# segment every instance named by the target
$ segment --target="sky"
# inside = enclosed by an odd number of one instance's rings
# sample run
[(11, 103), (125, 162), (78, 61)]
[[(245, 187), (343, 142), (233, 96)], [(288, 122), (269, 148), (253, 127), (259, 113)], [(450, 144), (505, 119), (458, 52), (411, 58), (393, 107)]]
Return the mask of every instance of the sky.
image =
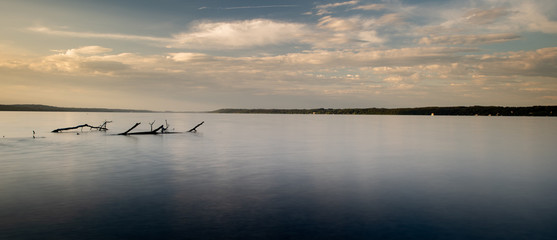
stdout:
[(557, 105), (557, 0), (413, 0), (287, 1), (253, 0), (207, 0), (203, 1), (171, 0), (150, 1), (142, 0), (3, 0), (0, 14), (0, 104), (42, 104), (66, 107), (89, 107), (184, 111), (201, 111), (225, 108), (338, 108), (454, 106), (488, 105), (499, 106)]

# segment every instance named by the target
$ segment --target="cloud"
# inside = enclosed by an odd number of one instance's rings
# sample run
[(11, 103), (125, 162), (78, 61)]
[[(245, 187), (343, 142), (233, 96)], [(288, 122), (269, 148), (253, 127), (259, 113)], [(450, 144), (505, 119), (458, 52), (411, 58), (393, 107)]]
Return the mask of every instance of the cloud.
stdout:
[(320, 18), (318, 24), (319, 27), (329, 29), (335, 31), (352, 31), (361, 29), (360, 24), (360, 19), (358, 18), (338, 18), (330, 16), (327, 16)]
[(39, 27), (29, 28), (31, 31), (45, 34), (81, 38), (97, 38), (132, 41), (142, 41), (153, 42), (159, 45), (171, 48), (206, 49), (242, 49), (246, 48), (270, 45), (277, 45), (289, 43), (300, 43), (305, 35), (312, 32), (305, 24), (297, 23), (283, 22), (266, 19), (251, 19), (253, 20), (221, 22), (204, 22), (193, 25), (190, 31), (176, 34), (168, 38), (134, 35), (97, 33), (55, 30), (45, 27)]
[(237, 79), (264, 78), (273, 79), (286, 79), (302, 75), (336, 71), (342, 69), (354, 69), (353, 76), (357, 75), (362, 79), (361, 71), (380, 75), (384, 78), (394, 79), (419, 73), (412, 79), (432, 77), (443, 79), (471, 79), (475, 76), (509, 77), (517, 76), (557, 78), (557, 47), (539, 49), (535, 51), (521, 51), (480, 55), (476, 54), (478, 50), (473, 48), (434, 47), (405, 48), (382, 50), (332, 51), (318, 50), (272, 56), (250, 57), (225, 57), (211, 56), (203, 53), (181, 52), (149, 56), (127, 53), (109, 54), (109, 49), (98, 46), (86, 46), (35, 59), (12, 61), (11, 65), (2, 66), (15, 69), (27, 67), (32, 70), (40, 72), (65, 73), (91, 75), (91, 74), (112, 75), (118, 74), (137, 75), (152, 73), (161, 76), (165, 74), (205, 74), (215, 79), (230, 78)]
[[(85, 46), (79, 48), (64, 50), (48, 56), (21, 60), (19, 66), (3, 66), (0, 71), (10, 68), (21, 70), (27, 68), (47, 78), (56, 79), (61, 76), (73, 79), (85, 79), (96, 76), (100, 76), (111, 81), (111, 86), (129, 86), (133, 78), (133, 86), (140, 85), (142, 89), (163, 89), (167, 92), (166, 97), (173, 95), (179, 96), (185, 91), (207, 92), (218, 93), (231, 93), (244, 96), (311, 96), (315, 97), (338, 96), (365, 97), (371, 94), (417, 94), (421, 91), (426, 91), (433, 86), (445, 86), (442, 90), (454, 94), (472, 94), (478, 91), (498, 91), (502, 89), (512, 89), (527, 92), (543, 92), (544, 96), (555, 96), (555, 86), (557, 58), (557, 48), (545, 48), (534, 51), (520, 51), (479, 55), (478, 49), (433, 46), (391, 49), (315, 50), (271, 56), (252, 56), (248, 57), (214, 56), (205, 53), (181, 52), (153, 55), (147, 55), (127, 53), (117, 53), (101, 46)], [(135, 91), (132, 87), (126, 91)]]
[(468, 55), (461, 57), (456, 57), (448, 52), (445, 54), (438, 50), (439, 59), (431, 58), (424, 58), (423, 61), (414, 61), (414, 57), (424, 50), (413, 49), (409, 49), (398, 54), (383, 54), (381, 62), (391, 62), (396, 59), (397, 64), (371, 65), (374, 67), (366, 68), (374, 73), (390, 79), (401, 79), (419, 76), (421, 80), (434, 79), (443, 79), (473, 82), (474, 80), (485, 79), (503, 79), (502, 83), (508, 83), (508, 79), (535, 78), (544, 78), (557, 79), (557, 69), (554, 67), (557, 63), (557, 47), (552, 48), (544, 48), (533, 51), (522, 51), (480, 55)]
[(179, 52), (181, 53), (169, 53), (170, 56), (168, 58), (172, 59), (173, 61), (180, 62), (197, 62), (210, 60), (213, 58), (210, 56), (205, 54), (199, 53), (183, 52)]
[(316, 15), (322, 15), (331, 13), (328, 10), (328, 9), (340, 7), (342, 6), (355, 5), (359, 3), (359, 1), (355, 0), (351, 0), (353, 1), (347, 1), (343, 2), (333, 3), (318, 5), (314, 8), (318, 9)]
[(496, 32), (539, 32), (552, 34), (557, 33), (557, 21), (553, 20), (557, 17), (554, 10), (556, 3), (553, 1), (539, 0), (541, 1), (506, 1), (495, 4), (489, 1), (479, 1), (471, 7), (456, 7), (452, 8), (440, 7), (435, 7), (431, 9), (420, 9), (428, 12), (444, 20), (440, 23), (432, 21), (421, 27), (434, 29), (440, 31), (479, 33)]
[(174, 42), (168, 46), (178, 48), (205, 49), (238, 49), (258, 46), (273, 45), (298, 42), (301, 36), (305, 34), (308, 30), (304, 24), (296, 23), (282, 22), (265, 19), (252, 19), (254, 20), (223, 22), (212, 22), (200, 23), (194, 26), (191, 32), (177, 34), (173, 36)]
[(36, 32), (51, 35), (56, 35), (61, 36), (81, 38), (92, 38), (113, 39), (120, 40), (139, 41), (162, 42), (169, 42), (173, 39), (147, 36), (135, 35), (120, 34), (106, 33), (80, 32), (71, 31), (55, 30), (46, 27), (32, 27), (27, 29), (34, 32)]
[(494, 23), (496, 20), (504, 16), (506, 16), (510, 14), (509, 10), (505, 8), (494, 8), (485, 10), (481, 9), (473, 9), (467, 12), (464, 16), (464, 17), (468, 22), (481, 25)]
[(112, 49), (99, 46), (86, 46), (84, 47), (79, 48), (75, 49), (71, 49), (67, 50), (65, 54), (67, 55), (80, 54), (92, 55), (104, 53), (112, 52)]
[(94, 69), (98, 72), (115, 74), (125, 70), (124, 74), (141, 73), (150, 73), (208, 72), (212, 74), (223, 74), (227, 75), (237, 73), (249, 74), (256, 73), (284, 71), (284, 76), (301, 71), (319, 71), (340, 68), (351, 68), (387, 66), (410, 66), (431, 63), (459, 61), (462, 57), (457, 55), (472, 51), (474, 49), (462, 48), (432, 47), (420, 48), (408, 48), (384, 50), (335, 51), (317, 50), (273, 56), (249, 57), (220, 57), (199, 53), (185, 52), (169, 53), (165, 55), (156, 55), (148, 56), (129, 53), (107, 54), (109, 49), (97, 46), (90, 46), (67, 50), (60, 53), (36, 59), (27, 59), (27, 63), (34, 71), (49, 72), (62, 72), (80, 74), (92, 74)]
[[(516, 24), (522, 27), (523, 30), (533, 32), (540, 32), (552, 34), (557, 34), (557, 21), (551, 20), (549, 13), (545, 13), (548, 9), (552, 9), (551, 6), (556, 4), (554, 2), (552, 3), (534, 1), (532, 2), (528, 1), (520, 4), (515, 10), (516, 14), (512, 15), (510, 18), (512, 22), (511, 24)], [(546, 4), (549, 7), (545, 8)], [(554, 20), (556, 16), (553, 15)]]
[(519, 35), (512, 33), (500, 33), (496, 34), (488, 34), (466, 35), (459, 35), (437, 36), (422, 37), (419, 41), (420, 44), (425, 44), (429, 45), (433, 44), (450, 45), (474, 45), (485, 44), (498, 43), (510, 41), (519, 39), (520, 37)]
[(379, 21), (375, 19), (366, 19), (358, 16), (346, 18), (341, 18), (330, 16), (325, 16), (320, 18), (317, 27), (323, 32), (315, 32), (314, 39), (309, 40), (308, 42), (317, 48), (327, 48), (336, 47), (357, 48), (365, 46), (381, 44), (386, 40), (379, 36), (376, 30), (381, 27)]
[(486, 75), (505, 76), (529, 76), (544, 77), (557, 78), (557, 52), (557, 47), (552, 47), (550, 48), (544, 48), (533, 51), (521, 51), (495, 54), (491, 55), (485, 55), (479, 60), (478, 69), (479, 72)]
[(64, 50), (55, 50), (56, 54), (43, 57), (39, 59), (28, 59), (25, 65), (30, 69), (34, 71), (56, 73), (92, 75), (113, 75), (122, 72), (137, 71), (131, 68), (132, 65), (141, 69), (147, 67), (149, 64), (154, 62), (151, 57), (141, 56), (129, 53), (113, 54), (107, 54), (113, 51), (112, 49), (99, 46), (85, 46), (79, 48)]
[(109, 73), (126, 70), (130, 68), (129, 66), (123, 63), (114, 61), (86, 61), (79, 63), (79, 68), (83, 71), (93, 72), (104, 73)]
[(377, 11), (378, 10), (382, 10), (386, 8), (387, 7), (383, 4), (367, 4), (369, 5), (364, 5), (353, 7), (352, 10), (364, 10), (368, 11), (373, 10)]
[(390, 26), (399, 25), (404, 23), (404, 18), (402, 14), (398, 13), (389, 13), (391, 14), (386, 14), (380, 17), (375, 23), (381, 26)]
[(263, 5), (261, 6), (246, 6), (234, 7), (230, 7), (222, 8), (226, 10), (244, 9), (252, 9), (269, 8), (286, 8), (295, 7), (298, 5)]
[(316, 6), (317, 9), (323, 9), (334, 8), (342, 6), (350, 5), (354, 5), (359, 3), (359, 1), (355, 0), (351, 0), (353, 1), (349, 1), (334, 3), (319, 5)]

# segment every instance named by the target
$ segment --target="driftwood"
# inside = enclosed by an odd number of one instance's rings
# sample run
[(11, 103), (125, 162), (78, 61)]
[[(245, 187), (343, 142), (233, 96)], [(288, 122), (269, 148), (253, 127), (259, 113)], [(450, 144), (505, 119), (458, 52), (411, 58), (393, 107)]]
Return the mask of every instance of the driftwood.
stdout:
[(76, 129), (86, 127), (91, 127), (91, 126), (87, 124), (83, 124), (83, 125), (74, 126), (74, 127), (61, 128), (53, 130), (50, 132), (55, 132), (55, 133), (63, 131)]
[(56, 133), (68, 130), (72, 130), (76, 129), (81, 128), (81, 132), (83, 129), (83, 127), (88, 127), (91, 129), (89, 130), (96, 129), (99, 131), (104, 131), (108, 130), (107, 127), (107, 123), (113, 122), (111, 121), (105, 121), (104, 123), (99, 126), (92, 126), (88, 124), (76, 125), (78, 126), (71, 127), (61, 128), (53, 130), (50, 132)]
[(197, 132), (197, 130), (195, 130), (205, 122), (203, 121), (197, 125), (193, 128), (188, 131), (189, 132)]
[[(137, 123), (125, 132), (117, 134), (118, 135), (149, 135), (164, 134), (168, 134), (185, 133), (183, 132), (168, 132), (167, 130), (169, 127), (169, 125), (165, 119), (166, 127), (162, 125), (155, 129), (150, 131), (136, 132), (129, 132), (132, 130), (137, 127), (140, 123)], [(194, 132), (198, 131), (196, 129), (204, 123), (204, 121), (202, 122), (191, 129), (187, 132)]]
[(126, 131), (122, 133), (117, 134), (120, 135), (128, 135), (128, 133), (142, 123), (140, 122), (136, 123), (134, 124), (136, 125), (134, 125), (129, 129)]
[[(136, 123), (130, 128), (126, 131), (115, 135), (136, 135), (159, 134), (168, 134), (183, 133), (187, 133), (185, 132), (172, 132), (168, 131), (169, 125), (165, 119), (165, 125), (161, 125), (157, 128), (153, 130), (152, 126), (155, 122), (149, 123), (151, 126), (151, 131), (135, 132), (130, 132), (142, 123), (140, 122)], [(81, 128), (81, 131), (83, 131), (83, 127), (89, 127), (91, 131), (91, 129), (96, 129), (100, 131), (104, 131), (108, 130), (107, 127), (107, 123), (109, 123), (112, 121), (106, 121), (99, 126), (92, 126), (88, 124), (84, 124), (71, 127), (61, 128), (52, 130), (53, 133), (58, 133), (64, 131), (77, 129)], [(194, 132), (198, 132), (195, 130), (205, 122), (203, 121), (187, 132)]]
[[(108, 121), (104, 120), (106, 121), (101, 125), (98, 127), (97, 127), (99, 131), (104, 130), (104, 131), (108, 130), (107, 127), (107, 123), (111, 123), (113, 121)], [(94, 126), (93, 128), (95, 128)]]

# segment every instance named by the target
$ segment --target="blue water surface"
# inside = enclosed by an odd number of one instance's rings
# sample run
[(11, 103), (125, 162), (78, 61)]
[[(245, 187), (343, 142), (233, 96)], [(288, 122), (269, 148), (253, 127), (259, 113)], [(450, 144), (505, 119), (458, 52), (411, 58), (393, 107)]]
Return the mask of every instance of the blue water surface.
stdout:
[[(174, 113), (76, 113), (0, 112), (0, 212), (0, 239), (557, 239), (557, 119), (544, 117), (383, 116), (198, 114)], [(173, 131), (185, 131), (205, 120), (197, 133), (162, 135), (118, 136), (113, 134), (124, 131), (137, 122), (142, 122), (137, 131), (149, 130), (153, 120), (162, 125), (166, 119)], [(108, 132), (72, 130), (66, 133), (49, 133), (54, 129), (82, 124), (99, 125), (105, 120), (112, 120)]]

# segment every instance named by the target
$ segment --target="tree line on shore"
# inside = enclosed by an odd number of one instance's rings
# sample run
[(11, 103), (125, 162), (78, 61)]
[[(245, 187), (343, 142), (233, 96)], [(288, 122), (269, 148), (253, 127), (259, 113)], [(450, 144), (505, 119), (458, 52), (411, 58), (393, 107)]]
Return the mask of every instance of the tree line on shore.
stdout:
[(303, 109), (220, 109), (212, 112), (217, 113), (252, 113), (275, 114), (329, 114), (360, 115), (440, 115), (485, 116), (557, 116), (557, 106), (542, 106), (520, 107), (483, 106), (456, 106), (454, 107), (429, 107), (407, 108), (353, 108), (335, 109), (331, 108)]
[(58, 107), (45, 105), (35, 104), (22, 104), (4, 105), (0, 104), (0, 111), (36, 111), (59, 112), (152, 112), (154, 111), (144, 110), (122, 109), (96, 108), (85, 108), (63, 107)]

